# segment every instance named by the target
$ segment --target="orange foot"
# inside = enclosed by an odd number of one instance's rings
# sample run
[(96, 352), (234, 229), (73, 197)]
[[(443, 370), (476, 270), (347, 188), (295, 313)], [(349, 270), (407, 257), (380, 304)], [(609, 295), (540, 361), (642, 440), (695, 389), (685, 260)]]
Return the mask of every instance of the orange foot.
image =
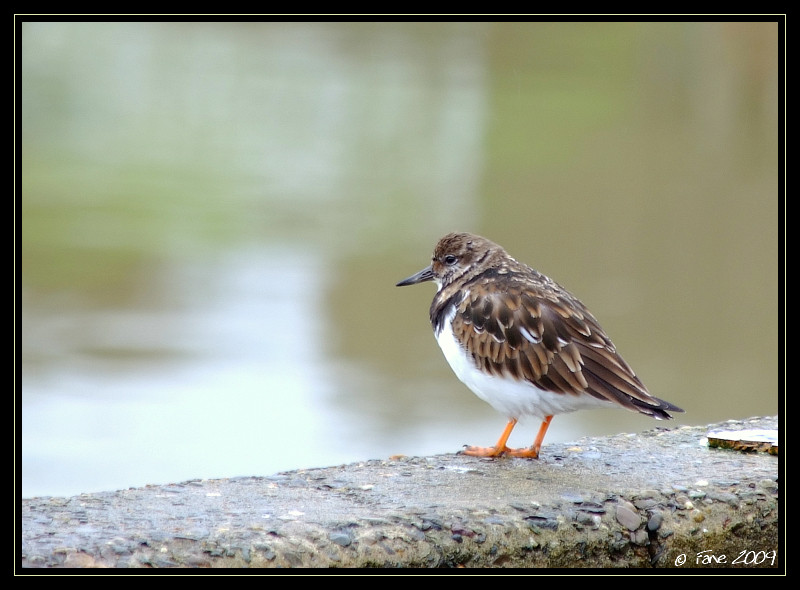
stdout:
[(530, 448), (514, 449), (507, 449), (506, 454), (513, 457), (525, 458), (538, 459), (539, 453), (539, 448), (531, 447)]
[(504, 446), (500, 447), (495, 446), (489, 447), (466, 446), (461, 452), (466, 455), (480, 457), (498, 457), (507, 453), (515, 451)]
[(500, 447), (495, 446), (489, 447), (466, 446), (461, 452), (466, 455), (480, 457), (492, 457), (507, 456), (525, 458), (538, 458), (538, 449), (531, 448), (515, 449), (509, 448), (504, 446)]
[(495, 446), (489, 447), (466, 446), (462, 452), (467, 455), (481, 457), (498, 457), (504, 455), (523, 458), (538, 458), (540, 448), (546, 432), (552, 419), (552, 416), (547, 416), (541, 425), (534, 444), (530, 448), (518, 449), (507, 448), (506, 443), (513, 429), (517, 422), (514, 418), (510, 419), (505, 428), (503, 433)]

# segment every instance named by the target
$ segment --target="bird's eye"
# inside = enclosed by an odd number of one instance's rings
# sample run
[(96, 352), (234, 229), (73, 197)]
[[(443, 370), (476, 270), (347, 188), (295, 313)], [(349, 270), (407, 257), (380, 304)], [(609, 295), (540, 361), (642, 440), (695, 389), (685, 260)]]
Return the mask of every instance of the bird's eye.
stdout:
[(455, 255), (449, 254), (451, 255), (446, 255), (444, 258), (444, 262), (448, 265), (453, 265), (457, 261), (457, 257)]

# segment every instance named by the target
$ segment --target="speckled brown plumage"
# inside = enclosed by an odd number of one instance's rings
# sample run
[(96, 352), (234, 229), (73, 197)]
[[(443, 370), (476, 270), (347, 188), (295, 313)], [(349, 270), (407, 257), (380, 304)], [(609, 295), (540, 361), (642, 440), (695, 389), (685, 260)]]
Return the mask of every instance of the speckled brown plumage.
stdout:
[[(594, 317), (578, 299), (548, 277), (509, 256), (502, 247), (482, 237), (466, 233), (452, 233), (441, 239), (435, 247), (431, 266), (400, 282), (399, 286), (434, 280), (439, 288), (430, 307), (430, 317), (437, 338), (454, 370), (478, 395), (500, 409), (508, 406), (492, 400), (499, 395), (486, 392), (486, 387), (474, 385), (475, 371), (512, 383), (528, 383), (535, 389), (536, 395), (571, 396), (575, 401), (551, 399), (560, 412), (591, 406), (586, 396), (661, 419), (672, 418), (667, 411), (682, 412), (679, 407), (651, 395), (632, 369), (617, 352), (615, 346)], [(550, 416), (534, 407), (536, 402), (532, 400), (530, 409), (523, 407), (516, 413), (542, 415), (548, 425)], [(460, 353), (470, 360), (466, 369), (460, 366)], [(523, 456), (538, 456), (538, 447), (535, 451)], [(456, 343), (453, 353), (450, 345), (451, 337)], [(519, 416), (509, 415), (514, 424)], [(444, 330), (448, 340), (440, 340)], [(542, 438), (547, 427), (543, 423)], [(501, 452), (512, 452), (504, 447)]]

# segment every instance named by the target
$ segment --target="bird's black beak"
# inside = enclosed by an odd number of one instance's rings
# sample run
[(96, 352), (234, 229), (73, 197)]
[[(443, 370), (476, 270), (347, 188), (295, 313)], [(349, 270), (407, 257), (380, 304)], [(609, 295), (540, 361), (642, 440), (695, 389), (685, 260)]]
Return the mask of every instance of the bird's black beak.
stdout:
[(423, 282), (433, 280), (434, 276), (433, 275), (432, 266), (428, 266), (415, 274), (404, 279), (397, 283), (396, 286), (403, 286), (412, 285)]

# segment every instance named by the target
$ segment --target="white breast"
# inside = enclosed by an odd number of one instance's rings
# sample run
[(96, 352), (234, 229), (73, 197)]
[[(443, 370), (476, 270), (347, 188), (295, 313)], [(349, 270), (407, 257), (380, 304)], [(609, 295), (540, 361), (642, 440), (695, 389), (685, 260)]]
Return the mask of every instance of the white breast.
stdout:
[(481, 399), (488, 403), (499, 412), (509, 418), (519, 418), (525, 416), (533, 416), (543, 420), (546, 416), (566, 413), (581, 409), (613, 407), (613, 404), (599, 400), (588, 394), (566, 394), (550, 392), (539, 388), (529, 382), (517, 380), (510, 377), (497, 377), (481, 371), (454, 336), (451, 323), (456, 311), (453, 307), (442, 325), (442, 329), (436, 336), (439, 345), (445, 357), (458, 378)]

